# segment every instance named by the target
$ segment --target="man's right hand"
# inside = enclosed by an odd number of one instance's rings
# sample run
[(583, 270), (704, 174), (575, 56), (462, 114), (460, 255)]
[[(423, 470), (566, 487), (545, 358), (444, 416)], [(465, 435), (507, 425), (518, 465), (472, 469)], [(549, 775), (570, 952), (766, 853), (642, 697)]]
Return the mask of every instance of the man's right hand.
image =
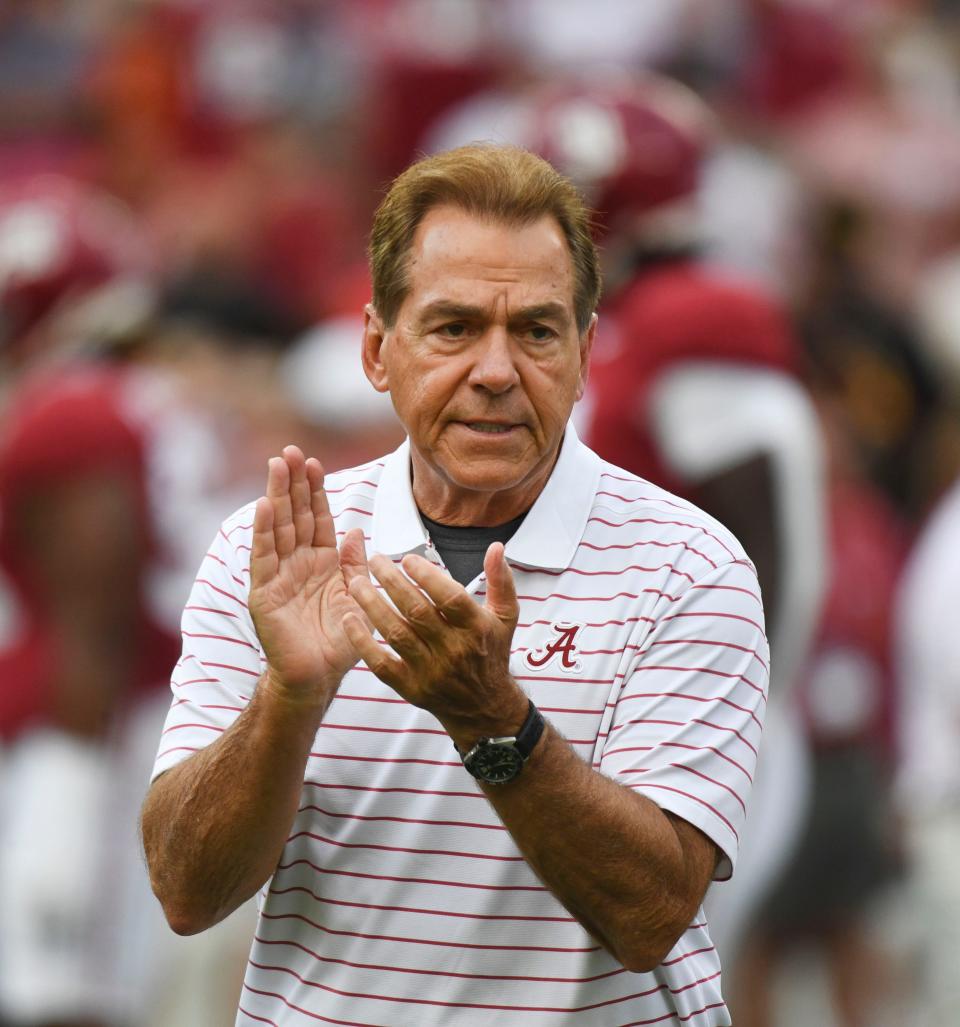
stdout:
[(299, 448), (289, 446), (269, 463), (266, 496), (257, 502), (251, 547), (249, 609), (269, 665), (244, 709), (214, 741), (163, 774), (153, 783), (144, 805), (141, 825), (152, 885), (175, 932), (190, 935), (217, 923), (260, 889), (276, 869), (298, 810), (305, 771), (317, 727), (341, 680), (359, 657), (341, 628), (345, 615), (361, 611), (347, 591), (351, 580), (368, 574), (362, 531), (347, 532), (338, 551), (334, 526), (323, 487), (323, 470), (316, 460), (306, 460)]
[(262, 685), (289, 698), (326, 709), (342, 678), (358, 659), (357, 651), (341, 628), (346, 613), (364, 614), (347, 590), (352, 578), (368, 574), (362, 529), (353, 529), (345, 535), (338, 552), (332, 516), (323, 486), (323, 470), (317, 459), (306, 459), (297, 446), (286, 446), (281, 456), (270, 459), (266, 493), (256, 504), (250, 564), (251, 578), (249, 609), (269, 665)]

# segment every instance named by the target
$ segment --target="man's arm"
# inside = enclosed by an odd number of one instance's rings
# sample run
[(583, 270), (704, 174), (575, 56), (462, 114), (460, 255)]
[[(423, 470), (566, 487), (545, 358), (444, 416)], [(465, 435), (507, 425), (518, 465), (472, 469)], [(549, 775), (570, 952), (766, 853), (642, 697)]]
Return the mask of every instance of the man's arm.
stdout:
[[(523, 854), (550, 890), (597, 940), (629, 970), (649, 970), (659, 964), (694, 918), (719, 857), (717, 847), (701, 831), (583, 763), (563, 737), (548, 726), (519, 777), (505, 785), (484, 785), (484, 791)], [(508, 673), (509, 646), (519, 613), (512, 578), (500, 544), (493, 544), (486, 557), (487, 606), (481, 607), (455, 582), (423, 557), (407, 556), (402, 565), (418, 589), (388, 559), (376, 556), (370, 564), (397, 610), (392, 609), (368, 581), (357, 581), (350, 589), (399, 659), (380, 646), (356, 617), (348, 617), (347, 631), (370, 669), (407, 700), (434, 713), (462, 752), (482, 737), (514, 734), (525, 718), (528, 699)]]
[(275, 869), (297, 811), (306, 763), (324, 708), (314, 703), (300, 703), (276, 694), (265, 674), (246, 709), (218, 740), (160, 776), (152, 786), (142, 809), (141, 830), (153, 889), (174, 932), (193, 935), (218, 923), (259, 890)]
[(505, 785), (483, 785), (485, 793), (534, 871), (566, 908), (623, 966), (632, 971), (650, 971), (659, 965), (692, 922), (713, 875), (718, 856), (716, 845), (695, 827), (586, 765), (563, 737), (549, 725), (518, 779)]
[(352, 576), (367, 574), (361, 532), (348, 532), (337, 552), (333, 523), (322, 487), (323, 472), (317, 461), (305, 461), (299, 449), (289, 447), (269, 464), (267, 495), (257, 503), (251, 557), (250, 612), (269, 662), (247, 707), (215, 742), (158, 777), (144, 803), (141, 826), (152, 886), (173, 929), (182, 934), (198, 933), (222, 919), (255, 893), (274, 871), (297, 810), (311, 742), (345, 671), (356, 661), (356, 654), (339, 627), (346, 612), (358, 609), (345, 588)]

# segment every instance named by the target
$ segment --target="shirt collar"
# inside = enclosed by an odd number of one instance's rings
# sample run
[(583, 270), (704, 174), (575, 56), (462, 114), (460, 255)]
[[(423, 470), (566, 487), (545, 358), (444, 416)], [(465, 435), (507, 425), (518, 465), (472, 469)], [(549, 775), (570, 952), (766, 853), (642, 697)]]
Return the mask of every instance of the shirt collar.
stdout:
[[(562, 569), (568, 566), (582, 537), (601, 473), (601, 459), (580, 441), (572, 424), (568, 422), (557, 462), (545, 486), (521, 526), (506, 547), (507, 558), (512, 562), (545, 569)], [(408, 440), (386, 458), (374, 501), (371, 551), (394, 556), (426, 547), (428, 538), (413, 497), (410, 467), (410, 449)]]
[(374, 503), (370, 552), (394, 556), (421, 549), (427, 545), (428, 538), (413, 497), (410, 464), (410, 446), (408, 438), (393, 452), (386, 457), (375, 496)]

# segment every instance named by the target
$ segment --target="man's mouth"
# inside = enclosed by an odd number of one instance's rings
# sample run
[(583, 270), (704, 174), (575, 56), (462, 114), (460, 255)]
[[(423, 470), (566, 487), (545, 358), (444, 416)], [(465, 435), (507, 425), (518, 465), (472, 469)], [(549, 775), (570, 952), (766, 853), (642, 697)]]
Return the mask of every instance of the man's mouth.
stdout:
[(465, 423), (467, 427), (474, 431), (489, 434), (502, 434), (511, 431), (516, 425), (481, 421), (470, 421)]

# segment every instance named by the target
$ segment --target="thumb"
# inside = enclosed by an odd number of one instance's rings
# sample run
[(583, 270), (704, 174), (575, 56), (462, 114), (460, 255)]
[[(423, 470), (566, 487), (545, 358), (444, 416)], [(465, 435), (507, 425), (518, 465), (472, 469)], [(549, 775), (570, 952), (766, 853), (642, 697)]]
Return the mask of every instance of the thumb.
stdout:
[(341, 542), (339, 552), (339, 562), (344, 581), (348, 588), (353, 579), (359, 577), (369, 578), (369, 573), (362, 528), (355, 528), (347, 532)]
[(512, 572), (506, 559), (503, 543), (495, 542), (489, 546), (484, 559), (484, 570), (487, 581), (486, 607), (502, 621), (515, 625), (519, 615), (519, 610)]

